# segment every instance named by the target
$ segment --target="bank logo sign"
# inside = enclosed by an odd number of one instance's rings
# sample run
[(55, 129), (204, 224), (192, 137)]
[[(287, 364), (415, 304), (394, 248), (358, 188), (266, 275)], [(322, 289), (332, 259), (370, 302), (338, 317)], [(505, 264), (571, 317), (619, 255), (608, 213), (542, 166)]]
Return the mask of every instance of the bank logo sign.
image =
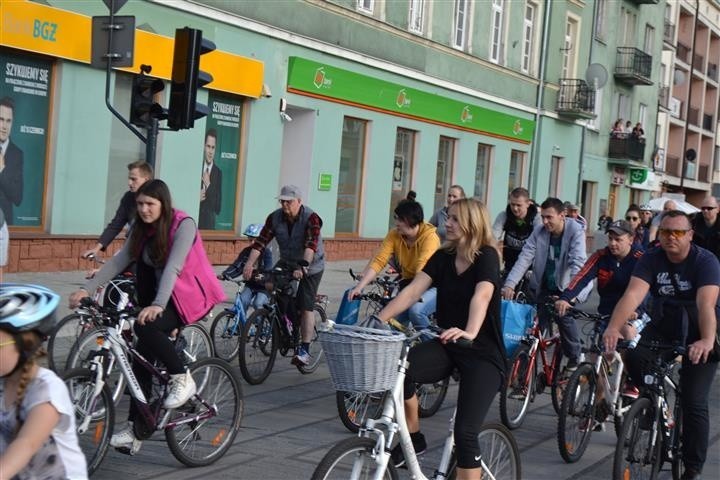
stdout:
[(332, 80), (328, 78), (326, 73), (323, 67), (319, 67), (315, 72), (313, 79), (313, 84), (317, 89), (326, 88), (330, 88), (332, 85)]
[(463, 124), (474, 121), (473, 120), (473, 116), (471, 112), (470, 107), (466, 105), (463, 109), (460, 116), (460, 120)]
[(398, 93), (396, 99), (396, 103), (397, 107), (401, 109), (409, 107), (411, 105), (411, 101), (409, 97), (408, 96), (406, 89), (402, 88)]

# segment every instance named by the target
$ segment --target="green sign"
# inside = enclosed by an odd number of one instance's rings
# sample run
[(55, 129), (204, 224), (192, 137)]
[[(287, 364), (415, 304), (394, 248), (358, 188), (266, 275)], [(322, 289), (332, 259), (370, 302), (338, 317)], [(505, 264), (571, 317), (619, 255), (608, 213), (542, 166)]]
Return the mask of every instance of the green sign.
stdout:
[(331, 189), (332, 183), (332, 175), (330, 174), (321, 173), (319, 176), (318, 186), (318, 190), (323, 191), (328, 191)]
[(299, 57), (289, 57), (288, 90), (300, 94), (307, 94), (372, 108), (394, 114), (418, 119), (525, 143), (531, 142), (535, 125), (534, 121), (419, 90), (395, 83), (389, 82)]
[(640, 169), (630, 168), (630, 183), (636, 183), (638, 184), (643, 183), (647, 180), (648, 174), (648, 169)]

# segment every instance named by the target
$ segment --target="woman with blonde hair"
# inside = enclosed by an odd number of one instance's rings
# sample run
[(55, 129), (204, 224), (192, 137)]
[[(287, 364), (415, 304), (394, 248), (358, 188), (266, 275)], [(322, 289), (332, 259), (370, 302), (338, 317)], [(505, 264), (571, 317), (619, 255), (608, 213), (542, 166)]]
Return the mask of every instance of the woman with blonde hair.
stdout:
[[(476, 437), (501, 383), (505, 367), (505, 354), (501, 331), (500, 306), (500, 259), (492, 233), (488, 211), (482, 203), (473, 199), (461, 199), (450, 205), (446, 224), (446, 242), (428, 261), (423, 270), (417, 273), (411, 283), (377, 315), (379, 320), (387, 321), (416, 302), (426, 289), (437, 287), (437, 323), (443, 330), (438, 339), (422, 343), (412, 348), (409, 354), (409, 366), (405, 382), (405, 408), (408, 426), (416, 453), (421, 453), (428, 447), (420, 430), (417, 399), (413, 383), (432, 383), (448, 377), (456, 367), (461, 372), (454, 435), (457, 448), (458, 479), (480, 478), (481, 455)], [(393, 449), (392, 459), (397, 467), (405, 463), (402, 451), (399, 445)], [(461, 346), (456, 342), (460, 339), (470, 340), (472, 346)]]

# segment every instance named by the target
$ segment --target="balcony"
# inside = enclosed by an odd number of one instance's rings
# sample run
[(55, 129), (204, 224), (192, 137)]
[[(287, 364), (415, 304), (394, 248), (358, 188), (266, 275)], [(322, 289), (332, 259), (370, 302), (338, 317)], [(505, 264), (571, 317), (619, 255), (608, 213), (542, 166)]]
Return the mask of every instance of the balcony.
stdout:
[(713, 115), (705, 114), (703, 114), (702, 128), (707, 131), (714, 132), (714, 127), (715, 123), (714, 120)]
[(707, 71), (707, 77), (712, 80), (716, 82), (718, 82), (718, 65), (714, 63), (710, 62), (708, 62)]
[(646, 144), (644, 138), (639, 139), (628, 134), (623, 134), (616, 136), (611, 136), (609, 140), (609, 147), (608, 156), (610, 159), (633, 160), (643, 163), (644, 159), (644, 153)]
[(559, 80), (560, 88), (558, 95), (556, 109), (558, 113), (564, 116), (575, 118), (591, 119), (596, 117), (594, 110), (594, 104), (595, 96), (594, 92), (583, 79), (566, 79), (564, 78)]
[(652, 67), (652, 57), (638, 49), (631, 47), (618, 47), (616, 65), (614, 75), (615, 78), (629, 85), (652, 85), (653, 83), (650, 78)]
[(670, 90), (669, 86), (665, 86), (661, 85), (659, 89), (658, 96), (658, 103), (659, 107), (667, 111), (670, 109)]
[(687, 46), (679, 42), (678, 41), (676, 51), (676, 58), (682, 61), (687, 64), (691, 63), (690, 62), (690, 53), (691, 49)]
[(663, 37), (664, 47), (668, 46), (671, 50), (674, 45), (673, 43), (675, 34), (675, 26), (670, 20), (666, 19), (664, 20)]

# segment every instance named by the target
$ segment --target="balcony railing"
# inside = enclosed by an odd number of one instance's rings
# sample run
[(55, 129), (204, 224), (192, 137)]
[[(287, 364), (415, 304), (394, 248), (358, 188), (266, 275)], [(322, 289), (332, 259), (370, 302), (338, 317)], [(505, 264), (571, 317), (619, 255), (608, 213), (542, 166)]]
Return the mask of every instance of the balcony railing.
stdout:
[(680, 164), (680, 159), (678, 156), (670, 155), (666, 155), (666, 165), (665, 172), (674, 176), (679, 176)]
[(707, 71), (707, 76), (712, 80), (716, 82), (718, 81), (718, 65), (714, 63), (710, 62), (708, 62)]
[(691, 63), (690, 62), (690, 53), (691, 49), (687, 46), (679, 42), (678, 41), (676, 52), (676, 58), (682, 61), (687, 64)]
[(585, 81), (581, 79), (568, 79), (564, 78), (560, 80), (560, 88), (557, 99), (556, 109), (558, 113), (577, 118), (595, 118), (594, 108), (595, 94)]
[(623, 134), (615, 136), (611, 136), (609, 140), (609, 149), (608, 158), (625, 159), (630, 159), (642, 162), (644, 160), (645, 142), (645, 138), (638, 138), (628, 134)]
[(696, 126), (700, 126), (699, 121), (699, 109), (697, 108), (690, 107), (688, 110), (688, 115), (687, 119), (688, 123), (689, 123)]
[(698, 70), (701, 72), (705, 71), (704, 70), (704, 58), (703, 56), (699, 54), (695, 54), (693, 60), (693, 68)]
[(670, 46), (673, 46), (674, 37), (675, 33), (675, 26), (672, 22), (667, 19), (664, 20), (663, 39), (664, 43)]
[(669, 86), (663, 86), (661, 85), (659, 89), (658, 96), (658, 105), (665, 110), (669, 110), (670, 90)]
[(707, 114), (703, 114), (703, 118), (702, 127), (705, 130), (713, 132), (714, 130), (714, 126), (715, 124), (713, 115)]
[(616, 65), (614, 74), (615, 78), (631, 85), (652, 85), (653, 83), (650, 78), (652, 67), (652, 56), (638, 49), (631, 47), (618, 47)]

